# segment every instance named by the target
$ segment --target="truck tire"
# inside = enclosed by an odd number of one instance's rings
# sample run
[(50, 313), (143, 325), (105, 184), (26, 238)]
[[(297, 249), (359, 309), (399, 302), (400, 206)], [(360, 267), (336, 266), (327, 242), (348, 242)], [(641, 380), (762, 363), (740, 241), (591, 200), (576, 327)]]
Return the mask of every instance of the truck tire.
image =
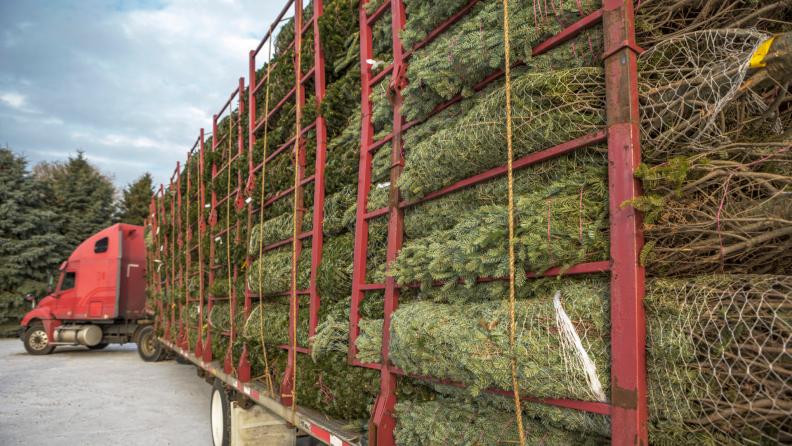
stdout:
[(145, 362), (155, 362), (161, 360), (163, 356), (163, 346), (157, 339), (154, 331), (154, 327), (146, 327), (141, 331), (137, 344), (137, 349), (140, 356)]
[(224, 387), (221, 380), (216, 379), (214, 383), (212, 393), (210, 399), (210, 427), (214, 446), (230, 446), (230, 403), (229, 392)]
[(94, 350), (98, 350), (106, 348), (109, 344), (110, 343), (100, 343), (93, 346), (87, 346), (89, 349)]
[(46, 355), (51, 353), (55, 348), (55, 346), (48, 346), (49, 340), (43, 325), (41, 323), (30, 327), (26, 332), (24, 338), (24, 346), (27, 352), (32, 355)]

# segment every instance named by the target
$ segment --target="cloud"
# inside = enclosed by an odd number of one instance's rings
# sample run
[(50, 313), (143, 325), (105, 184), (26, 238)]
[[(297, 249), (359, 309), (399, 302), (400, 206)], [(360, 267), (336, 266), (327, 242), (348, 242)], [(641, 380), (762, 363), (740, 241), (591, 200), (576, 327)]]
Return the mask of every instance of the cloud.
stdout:
[(283, 2), (262, 2), (258, 0), (214, 1), (205, 0), (139, 1), (62, 0), (57, 2), (28, 1), (0, 3), (0, 134), (0, 143), (8, 142), (15, 152), (24, 152), (30, 161), (65, 159), (81, 148), (92, 163), (116, 174), (118, 186), (123, 186), (149, 170), (159, 184), (169, 179), (177, 161), (183, 161), (199, 134), (200, 128), (211, 129), (211, 119), (248, 71), (248, 52), (255, 47), (283, 6)]
[(25, 101), (25, 96), (15, 93), (4, 93), (0, 95), (0, 99), (11, 107), (17, 109), (21, 108)]

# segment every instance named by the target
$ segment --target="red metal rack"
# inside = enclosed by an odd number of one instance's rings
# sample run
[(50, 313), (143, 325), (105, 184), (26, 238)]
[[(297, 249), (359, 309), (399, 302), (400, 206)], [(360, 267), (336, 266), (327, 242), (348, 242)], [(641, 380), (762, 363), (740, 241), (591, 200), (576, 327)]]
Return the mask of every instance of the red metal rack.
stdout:
[[(561, 267), (548, 270), (540, 276), (604, 273), (611, 275), (611, 359), (612, 391), (610, 403), (557, 399), (540, 400), (528, 394), (520, 398), (611, 416), (613, 443), (617, 445), (648, 444), (645, 353), (644, 272), (637, 259), (643, 243), (640, 213), (631, 207), (621, 208), (620, 204), (641, 194), (640, 184), (632, 175), (640, 160), (636, 55), (640, 50), (635, 43), (632, 0), (604, 0), (602, 7), (533, 48), (532, 57), (539, 56), (579, 35), (584, 30), (601, 24), (604, 28), (607, 128), (513, 161), (515, 171), (598, 144), (607, 144), (609, 167), (611, 261), (578, 264), (561, 273)], [(407, 22), (403, 0), (389, 0), (370, 16), (360, 7), (360, 43), (362, 102), (362, 123), (348, 363), (381, 370), (381, 386), (371, 421), (369, 444), (393, 446), (395, 421), (390, 415), (396, 402), (396, 376), (405, 373), (388, 362), (391, 315), (398, 307), (401, 287), (389, 276), (384, 283), (365, 284), (369, 220), (388, 215), (387, 263), (395, 260), (402, 246), (404, 209), (507, 174), (505, 165), (467, 178), (413, 202), (403, 200), (397, 184), (404, 165), (402, 133), (422, 121), (407, 122), (400, 114), (401, 98), (397, 90), (406, 83), (405, 75), (412, 52), (427, 45), (471, 11), (478, 0), (472, 0), (409, 51), (402, 46), (399, 34)], [(313, 77), (318, 107), (325, 95), (325, 68), (318, 23), (323, 11), (323, 0), (313, 0), (313, 18), (304, 24), (302, 0), (289, 0), (259, 45), (249, 53), (249, 87), (244, 99), (244, 78), (214, 120), (211, 151), (222, 150), (232, 132), (218, 140), (218, 118), (237, 96), (240, 117), (235, 124), (238, 153), (224, 165), (212, 164), (212, 179), (244, 152), (241, 115), (248, 106), (248, 178), (237, 177), (237, 188), (221, 198), (213, 191), (210, 206), (216, 221), (216, 209), (236, 194), (236, 204), (255, 193), (255, 179), (274, 157), (290, 149), (294, 153), (297, 185), (268, 198), (258, 209), (248, 208), (248, 232), (258, 221), (257, 214), (278, 200), (296, 197), (295, 221), (301, 228), (304, 211), (303, 195), (306, 185), (314, 183), (313, 228), (296, 238), (291, 237), (263, 248), (269, 250), (291, 243), (293, 255), (300, 256), (301, 240), (312, 238), (311, 281), (309, 290), (297, 290), (296, 271), (292, 271), (290, 295), (290, 314), (295, 315), (299, 309), (298, 295), (310, 294), (309, 337), (315, 334), (321, 300), (316, 288), (317, 268), (322, 258), (322, 233), (326, 145), (326, 124), (322, 116), (302, 129), (298, 112), (296, 135), (262, 160), (254, 159), (253, 148), (267, 121), (292, 99), (304, 108), (306, 83)], [(300, 48), (305, 31), (314, 28), (314, 68), (304, 75), (297, 69), (294, 87), (263, 116), (257, 116), (256, 94), (264, 89), (268, 79), (256, 80), (256, 58), (289, 8), (294, 7), (295, 37), (289, 47)], [(356, 359), (360, 303), (368, 290), (384, 290), (385, 315), (381, 364), (364, 364)], [(187, 267), (177, 275), (173, 265), (167, 278), (154, 269), (150, 283), (158, 291), (188, 281), (193, 249), (199, 249), (199, 262), (205, 262), (198, 245), (202, 236), (210, 236), (209, 285), (214, 281), (215, 237), (234, 230), (239, 244), (240, 222), (234, 227), (213, 235), (202, 216), (195, 222), (187, 221), (187, 233), (201, 236), (186, 238)], [(389, 207), (367, 212), (374, 152), (390, 141), (391, 147)], [(389, 95), (393, 105), (393, 132), (375, 143), (370, 96), (374, 86), (390, 74)], [(390, 8), (392, 24), (393, 63), (375, 77), (367, 60), (373, 58), (372, 27)], [(170, 241), (166, 230), (164, 192), (161, 185), (158, 197), (152, 198), (150, 223), (155, 241), (155, 249), (174, 249), (179, 240), (173, 231)], [(188, 302), (200, 302), (199, 326), (184, 326), (175, 345), (195, 349), (196, 357), (206, 364), (212, 361), (210, 330), (193, 347), (188, 344), (188, 330), (204, 327), (204, 284), (197, 299), (188, 295)], [(291, 406), (292, 378), (297, 353), (307, 354), (310, 349), (293, 348), (298, 321), (291, 316), (289, 329), (290, 345), (277, 346), (288, 350), (288, 362), (278, 398), (283, 406)], [(310, 130), (316, 130), (316, 174), (305, 178), (306, 149), (303, 137)], [(238, 384), (251, 381), (246, 345), (236, 367)], [(240, 271), (235, 267), (229, 274), (231, 296), (217, 296), (230, 299), (232, 319), (237, 297), (233, 285)], [(204, 173), (204, 132), (188, 155), (188, 161), (198, 146), (200, 151), (199, 172)], [(165, 324), (166, 340), (176, 312), (161, 312), (157, 324)], [(477, 91), (505, 75), (498, 70), (473, 87)], [(203, 180), (196, 191), (202, 215), (206, 202)], [(186, 205), (188, 218), (193, 191), (192, 180), (188, 172)], [(434, 108), (430, 116), (461, 100), (460, 94)], [(249, 316), (255, 295), (246, 286), (245, 311)], [(224, 374), (232, 374), (230, 346), (223, 361)], [(169, 198), (181, 207), (182, 196), (178, 193)], [(490, 389), (494, 393), (513, 397), (512, 392)], [(509, 279), (509, 277), (479, 278), (483, 281)], [(178, 227), (172, 207), (171, 225)], [(210, 298), (207, 307), (210, 312), (216, 298)], [(182, 180), (177, 167), (176, 185)], [(150, 255), (148, 264), (153, 265), (155, 255)]]
[[(248, 195), (252, 195), (256, 175), (277, 155), (289, 149), (296, 151), (297, 189), (293, 186), (269, 199), (258, 209), (250, 209), (248, 225), (250, 231), (255, 224), (254, 216), (273, 203), (293, 193), (297, 194), (296, 200), (295, 219), (298, 227), (302, 227), (304, 208), (303, 196), (305, 186), (314, 182), (313, 215), (313, 226), (311, 231), (300, 234), (296, 240), (291, 237), (262, 248), (266, 251), (292, 243), (294, 255), (299, 258), (302, 246), (300, 241), (310, 237), (312, 241), (311, 274), (310, 289), (297, 291), (296, 270), (292, 271), (291, 290), (283, 295), (291, 295), (290, 314), (297, 314), (299, 307), (298, 295), (310, 294), (309, 321), (309, 336), (313, 336), (318, 322), (318, 312), (321, 304), (316, 285), (316, 270), (321, 261), (323, 243), (322, 230), (324, 199), (324, 175), (327, 139), (325, 118), (318, 114), (315, 121), (304, 128), (301, 127), (301, 111), (297, 115), (297, 128), (296, 135), (259, 163), (255, 162), (252, 149), (266, 122), (292, 98), (300, 104), (299, 111), (305, 107), (305, 84), (313, 76), (317, 108), (325, 96), (325, 62), (319, 34), (319, 18), (323, 12), (323, 0), (313, 0), (313, 14), (311, 20), (304, 24), (302, 0), (290, 0), (256, 49), (251, 51), (249, 57), (249, 77), (253, 86), (249, 91), (249, 137), (248, 144), (251, 149), (249, 162)], [(256, 58), (277, 24), (292, 5), (294, 6), (295, 38), (289, 47), (301, 48), (302, 37), (312, 26), (314, 33), (314, 67), (303, 75), (300, 69), (296, 70), (295, 87), (277, 104), (260, 119), (256, 116), (256, 93), (266, 85), (267, 79), (256, 82)], [(281, 403), (288, 406), (292, 404), (291, 394), (293, 389), (292, 377), (297, 353), (309, 354), (310, 349), (298, 347), (294, 349), (297, 323), (296, 318), (290, 318), (289, 345), (277, 346), (289, 350), (287, 367), (280, 385)], [(305, 178), (306, 151), (303, 135), (312, 129), (316, 130), (316, 162), (314, 175)], [(251, 298), (259, 298), (248, 289), (246, 293), (246, 310), (249, 314), (251, 307)], [(249, 368), (247, 375), (240, 374), (240, 379), (243, 383), (250, 379)], [(239, 364), (247, 363), (246, 346)], [(249, 256), (248, 265), (253, 261)]]
[[(612, 365), (612, 392), (610, 404), (562, 399), (539, 400), (528, 395), (522, 398), (611, 416), (613, 445), (648, 444), (645, 354), (644, 270), (639, 264), (638, 255), (643, 244), (640, 213), (630, 206), (621, 209), (622, 203), (641, 194), (640, 184), (632, 174), (640, 162), (636, 52), (640, 50), (635, 43), (632, 0), (605, 0), (603, 8), (585, 17), (535, 48), (531, 56), (537, 56), (576, 37), (581, 31), (602, 23), (605, 36), (606, 100), (607, 128), (514, 161), (513, 169), (517, 170), (594, 145), (608, 142), (611, 239), (611, 261), (580, 264), (566, 270), (565, 275), (609, 271), (611, 275)], [(402, 0), (391, 0), (368, 17), (361, 4), (360, 19), (362, 106), (363, 120), (357, 206), (357, 219), (348, 362), (353, 365), (381, 369), (381, 390), (376, 402), (370, 430), (369, 444), (393, 446), (395, 421), (390, 416), (396, 403), (394, 375), (403, 373), (388, 362), (389, 331), (391, 315), (398, 307), (400, 286), (389, 276), (383, 284), (365, 284), (365, 277), (369, 219), (388, 214), (387, 263), (394, 261), (402, 244), (404, 209), (507, 174), (506, 166), (499, 167), (459, 182), (411, 203), (403, 201), (397, 183), (404, 165), (402, 149), (402, 132), (420, 121), (406, 122), (399, 112), (402, 97), (393, 90), (404, 82), (403, 76), (412, 52), (403, 49), (398, 33), (405, 25), (405, 8)], [(362, 364), (356, 357), (355, 341), (359, 333), (359, 306), (365, 290), (385, 290), (385, 313), (381, 364)], [(373, 153), (388, 141), (392, 143), (389, 207), (371, 212), (366, 211), (371, 182)], [(371, 88), (384, 77), (391, 72), (390, 89), (394, 111), (393, 132), (378, 142), (373, 142)], [(372, 58), (372, 24), (391, 8), (394, 63), (374, 77), (367, 60)], [(465, 15), (478, 0), (471, 0), (470, 4), (443, 23), (413, 49), (425, 46)], [(504, 74), (499, 70), (474, 87), (477, 91)], [(460, 100), (458, 95), (433, 109), (430, 116)], [(552, 268), (541, 276), (560, 275), (560, 268)], [(513, 396), (511, 392), (488, 390), (494, 393)], [(506, 278), (480, 278), (479, 280), (502, 280)]]

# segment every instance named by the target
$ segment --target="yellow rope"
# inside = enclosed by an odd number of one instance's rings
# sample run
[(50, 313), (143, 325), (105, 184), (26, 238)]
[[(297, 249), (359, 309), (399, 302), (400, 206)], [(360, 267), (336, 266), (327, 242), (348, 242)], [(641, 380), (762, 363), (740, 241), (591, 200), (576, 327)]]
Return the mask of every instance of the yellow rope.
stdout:
[[(232, 136), (233, 113), (231, 109), (231, 103), (229, 103), (229, 123), (228, 144), (229, 150), (228, 154), (227, 179), (227, 194), (226, 198), (227, 210), (226, 238), (227, 256), (228, 279), (230, 324), (229, 343), (229, 349), (231, 349), (233, 344), (235, 331), (234, 322), (234, 315), (236, 303), (235, 295), (235, 286), (232, 276), (232, 264), (230, 254), (230, 247), (231, 243), (230, 236), (231, 191), (230, 188), (231, 182), (232, 160), (233, 157), (231, 140)], [(232, 372), (234, 372), (233, 359), (232, 360)], [(236, 377), (236, 372), (231, 375)], [(237, 99), (241, 102), (241, 96)]]
[[(294, 425), (294, 414), (296, 406), (297, 396), (296, 388), (297, 362), (297, 353), (296, 349), (297, 345), (297, 295), (296, 291), (297, 271), (297, 264), (298, 222), (298, 203), (300, 132), (301, 105), (300, 101), (301, 53), (302, 38), (301, 34), (302, 24), (302, 10), (296, 11), (299, 15), (299, 23), (295, 22), (296, 82), (295, 100), (296, 104), (296, 134), (295, 141), (294, 174), (293, 241), (292, 264), (292, 311), (291, 324), (293, 328), (292, 335), (293, 374), (292, 389), (291, 395), (292, 399), (291, 416), (291, 424)], [(303, 6), (300, 2), (299, 7)]]
[[(514, 237), (514, 207), (513, 184), (513, 153), (512, 142), (511, 101), (510, 58), (509, 26), (508, 15), (508, 0), (504, 0), (504, 26), (505, 48), (505, 71), (507, 138), (508, 158), (508, 191), (509, 213), (509, 237), (510, 279), (510, 345), (513, 355), (515, 340), (515, 255), (512, 241)], [(516, 358), (512, 355), (511, 362), (512, 378), (513, 382), (518, 430), (521, 446), (525, 444), (523, 433), (522, 413), (517, 376)]]
[[(188, 186), (186, 200), (186, 219), (185, 236), (186, 252), (185, 257), (190, 257), (191, 261), (189, 239), (187, 236), (190, 226), (189, 221), (189, 215), (190, 191)], [(186, 300), (185, 310), (188, 308), (190, 295), (189, 292), (189, 286), (190, 262), (187, 262), (186, 272), (184, 274), (183, 283), (185, 288)], [(190, 352), (191, 350), (189, 338), (189, 322), (186, 316), (184, 318), (185, 333), (187, 346), (187, 351)], [(189, 154), (188, 156), (188, 161), (186, 166), (187, 176), (187, 184), (190, 185), (190, 177)]]
[[(199, 335), (198, 339), (201, 343), (203, 339), (203, 322), (204, 300), (204, 282), (203, 267), (202, 244), (202, 236), (200, 226), (199, 224), (197, 227), (197, 235), (199, 260), (199, 328)], [(199, 169), (200, 171), (203, 164), (203, 151), (199, 149)], [(198, 197), (199, 206), (202, 204), (200, 198), (202, 197)], [(201, 144), (205, 143), (202, 136)], [(201, 214), (204, 209), (200, 209)], [(199, 186), (199, 195), (200, 193), (200, 184)]]
[[(269, 363), (267, 357), (266, 346), (264, 341), (263, 326), (263, 313), (261, 293), (262, 285), (262, 265), (261, 258), (263, 254), (263, 244), (261, 238), (259, 241), (259, 270), (258, 274), (259, 292), (259, 321), (261, 345), (264, 355), (265, 371), (270, 398), (274, 398), (273, 387), (269, 369)], [(264, 189), (266, 168), (267, 148), (268, 123), (264, 123), (264, 147), (261, 180), (261, 197), (260, 220), (259, 230), (261, 231), (264, 221), (264, 214), (263, 205), (265, 201), (265, 193)], [(266, 121), (269, 111), (269, 92), (271, 68), (272, 63), (271, 54), (273, 24), (271, 25), (269, 34), (268, 67), (266, 85), (264, 121)], [(251, 146), (250, 151), (254, 150)], [(249, 113), (254, 112), (251, 109)]]

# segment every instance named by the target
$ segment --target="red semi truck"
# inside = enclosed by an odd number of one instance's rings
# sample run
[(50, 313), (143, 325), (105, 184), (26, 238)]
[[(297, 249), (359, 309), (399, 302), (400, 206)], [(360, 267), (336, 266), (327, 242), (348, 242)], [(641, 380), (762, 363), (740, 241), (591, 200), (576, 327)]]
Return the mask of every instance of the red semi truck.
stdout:
[(49, 354), (59, 345), (84, 345), (91, 349), (101, 349), (112, 343), (137, 342), (139, 351), (143, 359), (151, 361), (158, 359), (162, 351), (154, 336), (152, 315), (146, 312), (145, 277), (146, 260), (143, 227), (125, 224), (116, 224), (101, 231), (80, 244), (70, 256), (60, 267), (60, 277), (53, 293), (51, 277), (49, 294), (38, 303), (33, 295), (26, 297), (33, 302), (34, 309), (23, 318), (20, 329), (20, 338), (29, 353), (35, 355)]

